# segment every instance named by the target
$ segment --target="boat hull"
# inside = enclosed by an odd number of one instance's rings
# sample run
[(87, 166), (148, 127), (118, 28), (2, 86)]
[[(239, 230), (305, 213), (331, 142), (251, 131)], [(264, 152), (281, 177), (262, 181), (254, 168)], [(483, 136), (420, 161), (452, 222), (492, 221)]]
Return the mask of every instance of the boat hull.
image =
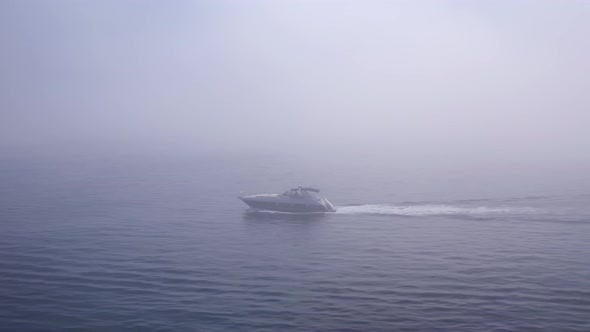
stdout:
[(239, 197), (242, 201), (252, 208), (258, 210), (262, 210), (282, 212), (293, 213), (314, 213), (335, 212), (335, 209), (332, 207), (327, 207), (322, 204), (296, 203), (288, 202), (274, 201), (251, 199), (244, 197)]

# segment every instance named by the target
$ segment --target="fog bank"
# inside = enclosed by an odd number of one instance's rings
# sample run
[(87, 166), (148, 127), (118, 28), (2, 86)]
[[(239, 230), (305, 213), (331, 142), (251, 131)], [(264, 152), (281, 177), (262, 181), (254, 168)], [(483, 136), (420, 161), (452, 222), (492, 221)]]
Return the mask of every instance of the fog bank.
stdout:
[(0, 5), (0, 36), (3, 47), (0, 83), (0, 147), (6, 155), (103, 153), (172, 155), (231, 154), (262, 154), (312, 159), (320, 158), (402, 162), (408, 165), (456, 168), (463, 164), (467, 168), (490, 166), (508, 169), (536, 165), (578, 172), (590, 163), (589, 98), (590, 47), (586, 40), (590, 25), (590, 3), (582, 1), (280, 1), (172, 1), (112, 1), (86, 2), (61, 0), (48, 2), (30, 1), (3, 1)]

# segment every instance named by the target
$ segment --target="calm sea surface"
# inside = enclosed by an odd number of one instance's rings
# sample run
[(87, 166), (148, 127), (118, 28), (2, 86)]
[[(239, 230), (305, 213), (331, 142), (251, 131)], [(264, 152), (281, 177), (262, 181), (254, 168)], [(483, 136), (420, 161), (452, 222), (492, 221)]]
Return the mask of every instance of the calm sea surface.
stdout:
[[(0, 330), (13, 331), (363, 331), (590, 331), (590, 195), (519, 195), (466, 186), (456, 190), (414, 175), (410, 178), (393, 170), (366, 170), (305, 166), (256, 159), (234, 160), (220, 158), (182, 163), (150, 163), (103, 161), (52, 162), (4, 162), (0, 168)], [(246, 206), (235, 197), (242, 191), (281, 192), (295, 185), (317, 186), (340, 209), (336, 214), (301, 216), (270, 213), (249, 213)]]

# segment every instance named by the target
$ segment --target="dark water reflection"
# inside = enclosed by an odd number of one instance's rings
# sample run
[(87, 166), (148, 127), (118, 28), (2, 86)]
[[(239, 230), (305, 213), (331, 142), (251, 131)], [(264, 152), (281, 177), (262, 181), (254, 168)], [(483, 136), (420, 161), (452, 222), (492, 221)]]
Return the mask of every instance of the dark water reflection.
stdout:
[(279, 221), (302, 222), (315, 222), (324, 220), (328, 217), (324, 214), (294, 214), (280, 213), (260, 211), (250, 211), (243, 213), (242, 218), (246, 221)]

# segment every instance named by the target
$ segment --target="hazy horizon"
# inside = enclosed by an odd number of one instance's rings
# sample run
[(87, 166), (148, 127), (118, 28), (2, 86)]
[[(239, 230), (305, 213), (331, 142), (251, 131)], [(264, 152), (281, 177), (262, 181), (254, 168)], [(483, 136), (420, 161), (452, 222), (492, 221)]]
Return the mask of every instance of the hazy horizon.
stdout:
[[(0, 5), (0, 261), (0, 320), (2, 330), (21, 331), (342, 331), (357, 332), (426, 331), (590, 331), (590, 92), (590, 0), (364, 0), (173, 0), (1, 0)], [(321, 189), (275, 196), (299, 185)]]
[(381, 163), (459, 173), (487, 168), (494, 175), (534, 172), (541, 177), (565, 172), (572, 182), (589, 183), (585, 170), (590, 166), (589, 96), (590, 48), (586, 40), (590, 25), (590, 3), (582, 1), (361, 1), (249, 1), (177, 1), (172, 4), (154, 1), (108, 1), (92, 2), (64, 1), (4, 1), (0, 4), (2, 55), (0, 144), (4, 157), (103, 155), (123, 156), (150, 155), (163, 158), (194, 157), (207, 154), (248, 156), (267, 155), (312, 161)]

